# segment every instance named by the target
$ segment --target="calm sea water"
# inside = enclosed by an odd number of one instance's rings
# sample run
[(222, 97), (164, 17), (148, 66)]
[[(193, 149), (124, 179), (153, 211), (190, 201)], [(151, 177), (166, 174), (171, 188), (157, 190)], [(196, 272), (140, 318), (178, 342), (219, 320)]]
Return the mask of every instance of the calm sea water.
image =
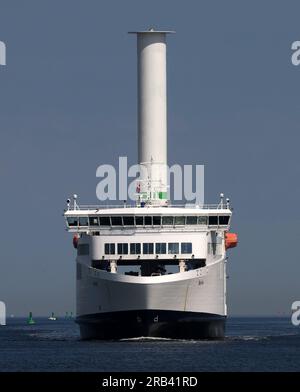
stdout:
[(227, 338), (223, 341), (194, 341), (147, 339), (142, 338), (112, 342), (108, 341), (80, 341), (77, 325), (71, 320), (63, 320), (51, 321), (42, 318), (38, 318), (35, 325), (26, 325), (26, 319), (8, 319), (8, 326), (0, 326), (0, 371), (136, 371), (300, 371), (300, 327), (294, 327), (288, 318), (229, 318), (227, 325)]

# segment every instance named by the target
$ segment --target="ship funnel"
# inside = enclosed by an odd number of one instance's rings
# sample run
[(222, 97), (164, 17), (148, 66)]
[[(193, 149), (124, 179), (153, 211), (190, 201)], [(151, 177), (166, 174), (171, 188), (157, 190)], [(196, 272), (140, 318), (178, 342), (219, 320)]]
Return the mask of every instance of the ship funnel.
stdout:
[(167, 104), (166, 52), (166, 35), (174, 31), (156, 31), (152, 28), (147, 31), (129, 32), (137, 35), (138, 84), (138, 157), (141, 173), (137, 188), (137, 194), (138, 202), (153, 205), (167, 205)]

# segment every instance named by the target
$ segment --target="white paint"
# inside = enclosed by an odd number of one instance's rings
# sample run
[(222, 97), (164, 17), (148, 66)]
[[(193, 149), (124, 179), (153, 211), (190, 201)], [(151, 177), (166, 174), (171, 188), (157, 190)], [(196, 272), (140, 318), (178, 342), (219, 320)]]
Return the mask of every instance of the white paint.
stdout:
[[(103, 256), (107, 260), (115, 260), (120, 255), (105, 255), (105, 243), (115, 243), (116, 252), (118, 243), (154, 243), (154, 253), (155, 251), (155, 243), (176, 243), (191, 242), (192, 244), (192, 254), (183, 254), (179, 253), (177, 254), (178, 260), (183, 259), (192, 259), (192, 255), (193, 254), (196, 259), (207, 259), (207, 237), (206, 232), (195, 232), (191, 230), (188, 232), (174, 232), (174, 230), (164, 231), (163, 235), (159, 230), (155, 233), (152, 228), (147, 232), (143, 232), (133, 231), (129, 234), (127, 230), (123, 230), (123, 234), (112, 232), (107, 235), (103, 234), (99, 236), (88, 236), (83, 238), (79, 243), (84, 243), (89, 240), (90, 248), (90, 257), (94, 260), (101, 260)], [(134, 255), (130, 254), (126, 255), (123, 254), (121, 259), (126, 260), (138, 259), (138, 255)], [(174, 254), (161, 254), (156, 257), (163, 259), (174, 259)], [(143, 254), (143, 259), (153, 260), (156, 254)], [(83, 258), (87, 256), (77, 256)], [(180, 245), (179, 247), (179, 251), (180, 253)]]
[(180, 207), (164, 208), (166, 207), (145, 208), (135, 207), (137, 208), (132, 207), (124, 209), (123, 207), (115, 208), (107, 208), (103, 205), (94, 208), (86, 209), (85, 206), (80, 206), (81, 209), (76, 211), (72, 210), (65, 211), (64, 215), (65, 217), (72, 216), (86, 216), (90, 215), (105, 216), (110, 215), (108, 216), (129, 215), (172, 215), (198, 216), (219, 215), (232, 215), (232, 210), (225, 208), (218, 208), (217, 205), (211, 207), (207, 206), (203, 208), (195, 206), (192, 208), (189, 204), (187, 208)]
[[(224, 295), (224, 279), (219, 278), (220, 265), (224, 265), (224, 258), (221, 258), (215, 263), (205, 268), (169, 275), (153, 277), (139, 277), (108, 273), (100, 270), (95, 270), (82, 264), (82, 279), (77, 281), (77, 316), (105, 312), (145, 309), (152, 309), (214, 313), (212, 314), (226, 315), (226, 309)], [(94, 285), (95, 280), (98, 281), (98, 286)], [(201, 278), (201, 284), (199, 284), (199, 278)], [(200, 270), (205, 270), (200, 274)]]

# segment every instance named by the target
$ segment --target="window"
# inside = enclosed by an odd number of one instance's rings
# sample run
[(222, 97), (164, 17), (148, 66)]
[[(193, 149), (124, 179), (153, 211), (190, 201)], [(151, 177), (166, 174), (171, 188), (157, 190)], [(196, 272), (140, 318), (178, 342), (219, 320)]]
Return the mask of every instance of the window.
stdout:
[(122, 217), (118, 216), (112, 216), (111, 219), (112, 226), (122, 226)]
[(229, 216), (219, 216), (219, 225), (228, 225), (229, 221)]
[(186, 224), (189, 225), (196, 225), (197, 223), (197, 216), (187, 216), (186, 219)]
[(163, 216), (162, 219), (162, 224), (164, 225), (168, 225), (172, 226), (173, 224), (174, 217), (172, 216)]
[(78, 253), (78, 257), (79, 256), (89, 255), (89, 244), (79, 244), (77, 248)]
[(100, 226), (110, 226), (110, 218), (108, 217), (101, 217), (99, 218), (100, 222)]
[(185, 223), (185, 217), (183, 216), (175, 216), (175, 225), (184, 225)]
[(154, 253), (159, 254), (166, 254), (166, 243), (156, 243), (156, 252)]
[(135, 254), (133, 255), (140, 254), (141, 254), (141, 244), (139, 243), (131, 243), (130, 246), (130, 254)]
[(148, 226), (152, 226), (152, 216), (146, 216), (144, 217), (145, 225)]
[(209, 225), (218, 225), (218, 216), (209, 216)]
[(179, 252), (179, 243), (169, 243), (168, 246), (168, 254), (178, 254)]
[(79, 217), (79, 225), (82, 226), (88, 226), (88, 217)]
[(143, 243), (143, 254), (153, 254), (153, 250), (154, 248), (153, 243)]
[(198, 216), (198, 224), (201, 225), (207, 225), (207, 216)]
[(89, 217), (89, 225), (92, 226), (98, 226), (99, 224), (98, 217)]
[(192, 252), (192, 243), (188, 242), (186, 243), (181, 243), (181, 254), (191, 254)]
[(158, 226), (162, 225), (161, 224), (161, 217), (159, 216), (153, 216), (153, 225)]
[(106, 255), (110, 255), (115, 254), (115, 244), (113, 243), (105, 243), (105, 253)]
[(128, 244), (126, 243), (118, 243), (118, 254), (128, 254)]
[(67, 220), (68, 224), (70, 227), (74, 226), (78, 226), (78, 218), (76, 217), (68, 217)]
[(134, 217), (132, 216), (123, 216), (123, 224), (126, 226), (134, 226)]
[(198, 216), (198, 225), (207, 225), (207, 216)]
[(143, 226), (144, 223), (143, 218), (142, 216), (136, 216), (135, 219), (136, 226)]

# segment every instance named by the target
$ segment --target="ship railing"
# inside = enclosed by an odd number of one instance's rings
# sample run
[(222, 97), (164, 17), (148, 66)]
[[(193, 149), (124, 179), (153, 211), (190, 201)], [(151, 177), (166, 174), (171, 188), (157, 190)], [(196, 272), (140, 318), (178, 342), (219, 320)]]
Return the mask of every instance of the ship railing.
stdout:
[(144, 209), (162, 207), (166, 208), (192, 208), (200, 210), (219, 209), (231, 209), (229, 205), (225, 204), (204, 204), (200, 205), (192, 204), (171, 204), (163, 206), (159, 205), (147, 205), (147, 204), (143, 206), (134, 204), (129, 204), (125, 203), (122, 205), (113, 204), (93, 205), (78, 205), (78, 203), (74, 209), (71, 205), (68, 210), (98, 210), (112, 209), (123, 208), (146, 208)]

